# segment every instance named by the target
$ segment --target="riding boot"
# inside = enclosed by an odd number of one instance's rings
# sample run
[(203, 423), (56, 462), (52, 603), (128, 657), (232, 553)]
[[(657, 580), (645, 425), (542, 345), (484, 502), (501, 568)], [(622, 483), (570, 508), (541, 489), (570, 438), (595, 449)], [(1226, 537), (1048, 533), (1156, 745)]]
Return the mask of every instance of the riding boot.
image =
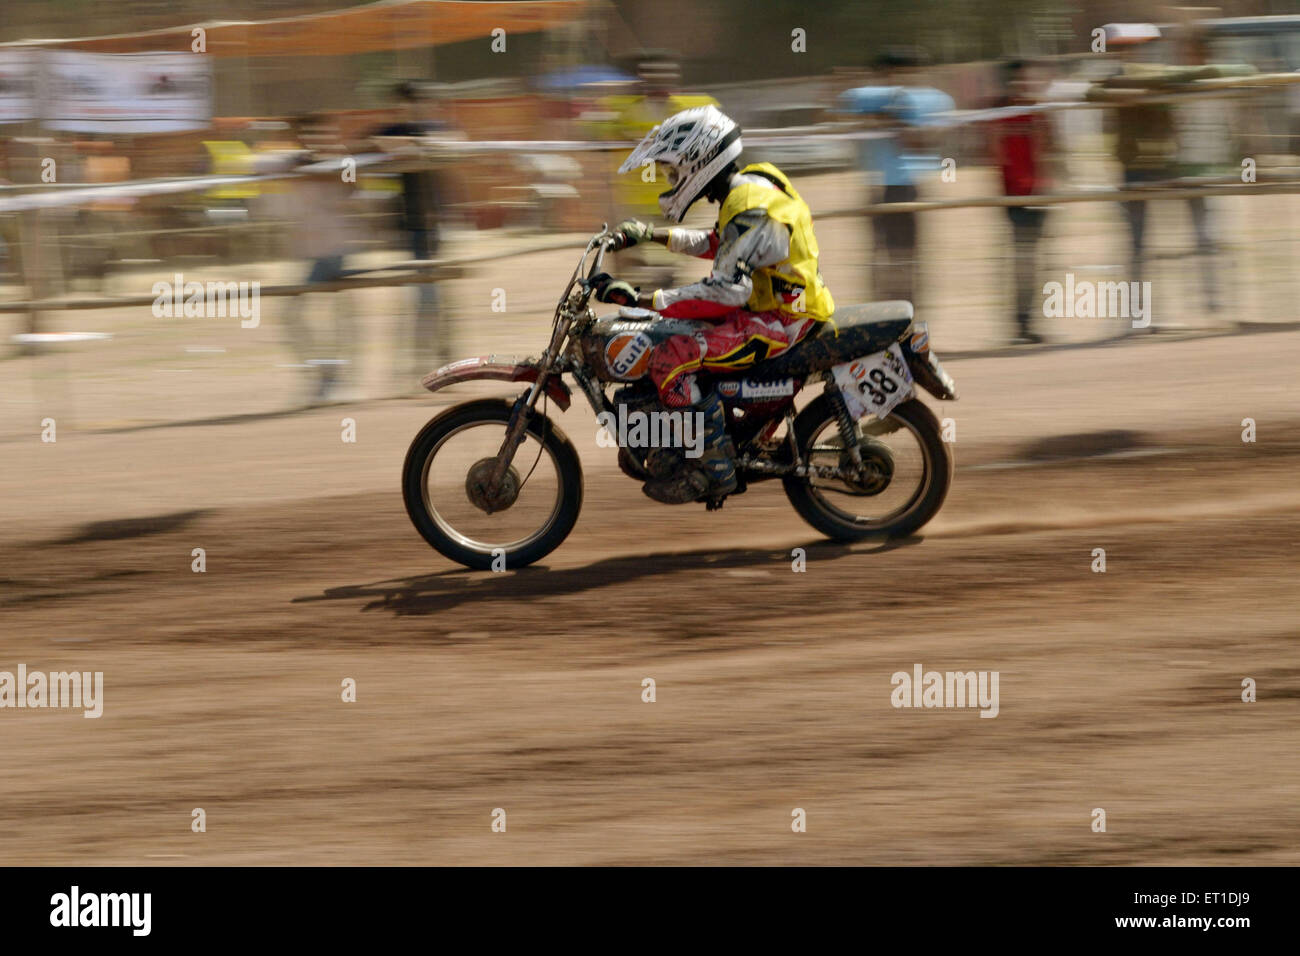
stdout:
[(712, 391), (693, 410), (701, 416), (696, 422), (702, 421), (702, 451), (700, 457), (693, 460), (686, 457), (677, 472), (669, 477), (654, 479), (645, 483), (642, 491), (654, 500), (669, 504), (677, 504), (703, 500), (718, 501), (735, 490), (738, 484), (735, 469), (735, 448), (726, 430), (726, 415), (720, 397)]

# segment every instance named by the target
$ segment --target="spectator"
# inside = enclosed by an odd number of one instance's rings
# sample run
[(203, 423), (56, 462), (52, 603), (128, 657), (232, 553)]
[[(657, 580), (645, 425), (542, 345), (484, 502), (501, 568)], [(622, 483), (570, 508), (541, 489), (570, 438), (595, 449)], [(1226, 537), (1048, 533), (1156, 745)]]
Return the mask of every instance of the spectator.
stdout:
[[(720, 104), (709, 95), (681, 93), (681, 71), (675, 55), (665, 51), (642, 51), (635, 57), (636, 87), (632, 95), (614, 95), (603, 98), (601, 106), (609, 121), (598, 126), (597, 134), (616, 141), (637, 142), (668, 117), (688, 108)], [(622, 154), (610, 153), (616, 211), (611, 221), (635, 219), (652, 223), (661, 217), (657, 196), (671, 187), (663, 181), (645, 181), (645, 168), (618, 174)], [(654, 243), (640, 243), (617, 254), (619, 274), (646, 288), (672, 287), (679, 264), (673, 255)]]
[[(1189, 179), (1211, 179), (1223, 177), (1235, 168), (1240, 152), (1234, 148), (1236, 142), (1233, 127), (1230, 101), (1222, 98), (1193, 98), (1179, 105), (1176, 115), (1178, 176)], [(1218, 274), (1218, 252), (1211, 215), (1211, 199), (1199, 195), (1188, 199), (1199, 262), (1199, 273), (1206, 307), (1211, 313), (1220, 311), (1221, 301)], [(1201, 32), (1192, 32), (1184, 39), (1186, 65), (1193, 68), (1207, 66), (1208, 40)]]
[[(1123, 103), (1114, 110), (1117, 131), (1116, 156), (1122, 166), (1125, 187), (1142, 188), (1197, 171), (1212, 169), (1222, 161), (1227, 140), (1226, 120), (1211, 107), (1202, 107), (1190, 98), (1179, 105), (1181, 115), (1176, 118), (1173, 102)], [(1248, 75), (1255, 70), (1247, 65), (1204, 65), (1204, 45), (1198, 45), (1190, 66), (1167, 66), (1156, 61), (1160, 29), (1150, 24), (1106, 24), (1107, 44), (1123, 54), (1122, 71), (1089, 91), (1089, 100), (1114, 102), (1115, 93), (1186, 91), (1188, 84), (1201, 79)], [(1189, 200), (1198, 250), (1203, 255), (1202, 281), (1208, 308), (1216, 311), (1219, 305), (1214, 259), (1215, 255), (1204, 198)], [(1130, 282), (1142, 282), (1145, 274), (1146, 200), (1131, 200), (1123, 203), (1131, 238)], [(1212, 143), (1198, 141), (1205, 136), (1216, 137)], [(1159, 327), (1154, 321), (1147, 327), (1153, 331)]]
[[(407, 248), (412, 259), (422, 261), (434, 258), (439, 254), (446, 218), (448, 186), (440, 171), (427, 167), (402, 172), (401, 227), (407, 238)], [(391, 141), (379, 144), (384, 150), (417, 159), (420, 155), (419, 139), (432, 135), (455, 138), (456, 134), (442, 117), (439, 99), (430, 85), (408, 80), (398, 83), (393, 92), (401, 105), (401, 115), (397, 121), (376, 131), (377, 138), (399, 138), (407, 142), (399, 147)], [(440, 292), (436, 283), (431, 281), (418, 284), (418, 305), (411, 332), (409, 357), (404, 370), (399, 366), (399, 375), (420, 376), (451, 358), (450, 323), (446, 315), (439, 316)]]
[[(340, 161), (346, 153), (336, 125), (323, 115), (306, 115), (295, 120), (292, 127), (301, 148), (287, 159), (298, 165), (317, 165), (324, 167), (291, 182), (289, 191), (282, 195), (291, 203), (288, 213), (294, 221), (290, 237), (291, 249), (312, 262), (304, 284), (313, 285), (337, 281), (344, 276), (344, 258), (354, 237), (349, 218), (353, 186), (344, 180)], [(304, 404), (323, 404), (338, 396), (345, 385), (356, 386), (356, 325), (344, 293), (331, 293), (334, 308), (332, 328), (314, 332), (303, 316), (306, 293), (296, 296), (289, 305), (284, 324), (297, 359), (308, 371), (308, 388)]]
[[(1121, 166), (1124, 188), (1139, 188), (1171, 178), (1177, 148), (1172, 107), (1167, 103), (1138, 103), (1117, 108), (1114, 112), (1116, 129), (1115, 152)], [(1161, 38), (1160, 30), (1152, 25), (1106, 24), (1107, 48), (1118, 51), (1122, 58), (1121, 74), (1103, 85), (1128, 87), (1158, 80), (1164, 71), (1152, 59), (1151, 45)], [(1122, 203), (1130, 234), (1130, 270), (1127, 281), (1141, 283), (1145, 277), (1147, 201), (1133, 200)]]
[[(1048, 168), (1053, 147), (1051, 120), (1045, 112), (1026, 112), (1001, 117), (990, 124), (993, 153), (1002, 175), (1004, 193), (1008, 196), (1040, 195), (1050, 191)], [(1040, 206), (1007, 206), (1006, 212), (1011, 224), (1014, 295), (1014, 318), (1017, 329), (1012, 344), (1032, 344), (1042, 342), (1042, 338), (1033, 328), (1031, 320), (1038, 292), (1038, 251), (1048, 207)], [(1004, 108), (1032, 104), (1036, 99), (1027, 64), (1019, 60), (1006, 63), (1003, 68), (1004, 93), (997, 105)]]
[[(889, 85), (863, 87), (847, 91), (841, 100), (846, 111), (864, 115), (874, 135), (862, 141), (860, 156), (863, 170), (882, 187), (876, 200), (880, 203), (915, 202), (918, 196), (916, 183), (922, 173), (940, 169), (939, 157), (919, 152), (927, 139), (922, 128), (931, 122), (934, 115), (954, 109), (952, 97), (934, 88), (906, 85), (926, 61), (920, 51), (901, 49), (888, 52), (876, 61)], [(916, 212), (900, 212), (870, 217), (874, 252), (873, 286), (875, 298), (914, 301), (919, 267)]]

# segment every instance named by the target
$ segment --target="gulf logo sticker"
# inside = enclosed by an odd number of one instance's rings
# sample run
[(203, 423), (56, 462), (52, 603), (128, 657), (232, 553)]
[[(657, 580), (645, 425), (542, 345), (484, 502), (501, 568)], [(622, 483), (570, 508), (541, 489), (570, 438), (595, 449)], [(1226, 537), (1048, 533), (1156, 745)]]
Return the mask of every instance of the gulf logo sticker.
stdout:
[(651, 339), (642, 332), (631, 334), (617, 334), (606, 344), (605, 355), (608, 367), (615, 376), (622, 379), (636, 379), (645, 374), (652, 345)]

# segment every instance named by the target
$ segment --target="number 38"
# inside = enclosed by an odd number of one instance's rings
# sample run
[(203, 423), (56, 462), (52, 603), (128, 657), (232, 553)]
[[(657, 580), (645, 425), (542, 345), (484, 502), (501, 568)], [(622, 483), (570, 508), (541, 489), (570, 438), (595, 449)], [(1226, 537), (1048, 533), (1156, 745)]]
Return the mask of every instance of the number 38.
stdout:
[(882, 369), (874, 369), (866, 376), (870, 381), (862, 382), (858, 385), (860, 392), (870, 395), (873, 404), (878, 405), (884, 404), (888, 396), (896, 392), (898, 388), (898, 384), (884, 373)]

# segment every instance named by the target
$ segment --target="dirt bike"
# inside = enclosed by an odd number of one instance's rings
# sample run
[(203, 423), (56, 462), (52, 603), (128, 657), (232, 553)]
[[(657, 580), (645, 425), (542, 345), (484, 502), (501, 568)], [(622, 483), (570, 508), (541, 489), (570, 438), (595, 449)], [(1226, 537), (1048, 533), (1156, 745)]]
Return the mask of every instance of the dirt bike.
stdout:
[[(612, 241), (606, 228), (590, 239), (555, 311), (549, 345), (538, 359), (514, 360), (491, 355), (454, 362), (427, 375), (421, 385), (433, 392), (457, 383), (485, 379), (528, 384), (516, 400), (486, 399), (455, 405), (430, 420), (410, 446), (402, 473), (407, 513), (424, 539), (443, 555), (472, 569), (517, 568), (539, 560), (561, 544), (575, 525), (584, 495), (579, 452), (546, 412), (550, 401), (567, 411), (573, 393), (563, 376), (571, 377), (603, 424), (655, 421), (658, 395), (646, 375), (650, 350), (670, 335), (694, 332), (701, 324), (627, 307), (599, 319), (589, 307), (593, 284)], [(737, 495), (756, 482), (779, 478), (794, 509), (820, 533), (839, 542), (914, 534), (938, 512), (951, 482), (953, 460), (934, 414), (914, 396), (918, 385), (942, 401), (957, 399), (955, 384), (930, 349), (927, 324), (914, 319), (910, 302), (892, 301), (845, 307), (784, 353), (741, 372), (697, 373), (699, 388), (720, 394), (736, 453)], [(670, 474), (690, 452), (662, 437), (686, 438), (687, 423), (659, 420), (660, 427), (624, 429), (618, 453), (621, 470), (640, 481)], [(824, 381), (823, 392), (796, 412), (795, 399), (806, 385)], [(608, 445), (608, 426), (598, 442)]]

